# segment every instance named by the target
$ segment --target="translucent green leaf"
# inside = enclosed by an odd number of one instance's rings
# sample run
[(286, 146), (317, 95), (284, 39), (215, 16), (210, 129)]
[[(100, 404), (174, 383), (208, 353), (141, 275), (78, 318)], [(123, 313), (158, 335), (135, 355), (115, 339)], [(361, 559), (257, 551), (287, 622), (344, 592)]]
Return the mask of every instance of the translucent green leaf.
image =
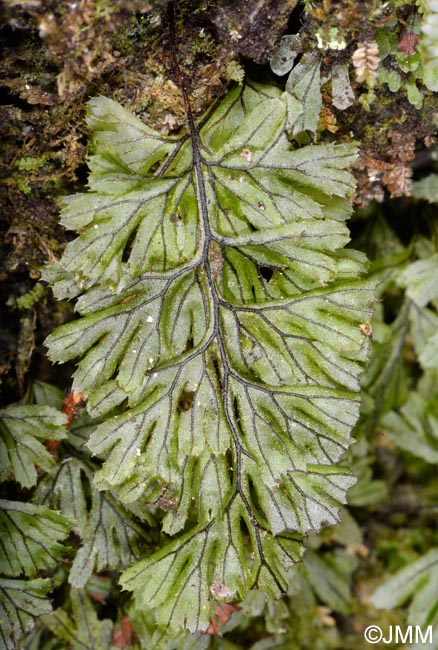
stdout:
[(381, 84), (387, 83), (388, 87), (391, 92), (396, 92), (400, 89), (402, 81), (399, 73), (395, 70), (390, 70), (383, 66), (379, 66), (378, 71), (378, 79)]
[(423, 630), (430, 625), (436, 627), (438, 623), (438, 611), (436, 605), (436, 587), (438, 583), (438, 549), (432, 548), (424, 555), (401, 569), (375, 591), (371, 598), (371, 602), (375, 607), (389, 609), (403, 605), (406, 601), (411, 600), (408, 610), (408, 624), (420, 626)]
[(0, 557), (0, 572), (8, 576), (16, 577), (22, 573), (28, 576), (34, 575), (38, 570), (53, 567), (59, 560), (66, 549), (59, 543), (63, 539), (69, 534), (72, 524), (69, 519), (53, 511), (41, 506), (14, 501), (0, 500), (0, 546), (2, 550)]
[(382, 418), (379, 426), (383, 432), (390, 436), (398, 446), (430, 463), (438, 463), (438, 418), (437, 413), (438, 391), (427, 399), (417, 392), (412, 392), (407, 401), (397, 412), (392, 411)]
[(52, 635), (48, 636), (46, 629), (40, 621), (35, 624), (35, 628), (30, 633), (25, 635), (22, 639), (20, 649), (21, 650), (21, 646), (25, 650), (65, 650), (65, 646), (63, 647), (59, 642), (57, 638)]
[(388, 492), (386, 484), (384, 481), (373, 478), (373, 471), (370, 465), (374, 459), (369, 451), (368, 455), (358, 459), (353, 459), (351, 466), (357, 479), (357, 483), (353, 487), (349, 494), (348, 504), (354, 507), (362, 507), (373, 504), (381, 503), (387, 496)]
[(438, 203), (438, 174), (429, 174), (429, 175), (413, 183), (412, 195), (414, 198), (426, 200), (430, 203)]
[(304, 130), (316, 132), (319, 119), (322, 102), (320, 75), (320, 71), (321, 61), (318, 53), (306, 53), (299, 62), (293, 69), (288, 78), (286, 85), (286, 89), (299, 103), (303, 105), (303, 111), (293, 126), (293, 136)]
[[(326, 531), (330, 540), (334, 540), (341, 545), (350, 549), (355, 548), (363, 544), (363, 533), (359, 525), (350, 513), (349, 509), (343, 506), (340, 510), (340, 514), (341, 522)], [(322, 543), (324, 540), (324, 536), (320, 535), (318, 539)]]
[[(375, 321), (377, 333), (373, 342), (373, 351), (367, 371), (363, 377), (362, 384), (364, 389), (372, 399), (373, 405), (363, 424), (365, 431), (371, 432), (376, 424), (379, 417), (386, 412), (399, 407), (406, 399), (408, 392), (408, 388), (405, 365), (401, 354), (408, 328), (409, 322), (408, 318), (410, 309), (408, 304), (404, 304), (399, 310), (397, 317), (390, 326), (376, 318)], [(377, 315), (381, 316), (381, 309), (376, 309)]]
[(18, 405), (0, 410), (0, 481), (4, 480), (12, 473), (16, 480), (24, 487), (31, 487), (37, 483), (37, 467), (49, 472), (55, 463), (53, 456), (48, 452), (43, 443), (46, 439), (60, 440), (66, 437), (66, 429), (67, 419), (64, 414), (49, 406)]
[(51, 605), (47, 595), (52, 589), (51, 579), (19, 580), (11, 580), (0, 578), (0, 649), (5, 650), (16, 650), (20, 638), (34, 627), (35, 619), (51, 611)]
[(421, 37), (419, 45), (419, 50), (423, 66), (423, 81), (428, 88), (433, 91), (438, 91), (438, 3), (434, 0), (423, 0), (424, 10), (423, 22), (421, 28)]
[(340, 110), (345, 110), (353, 104), (355, 100), (355, 96), (352, 87), (351, 87), (347, 65), (338, 65), (333, 67), (332, 74), (332, 101), (334, 106)]
[(141, 556), (141, 547), (146, 545), (148, 536), (123, 505), (108, 492), (98, 493), (92, 482), (92, 469), (77, 459), (71, 458), (61, 464), (53, 475), (45, 477), (38, 487), (35, 499), (38, 503), (58, 509), (75, 522), (75, 532), (81, 537), (82, 545), (75, 557), (69, 576), (70, 583), (77, 587), (84, 587), (94, 570), (99, 572), (105, 569), (117, 570), (127, 566)]
[[(378, 281), (377, 292), (378, 298), (383, 297), (395, 283), (402, 268), (409, 262), (412, 251), (403, 245), (397, 235), (384, 218), (382, 213), (378, 213), (375, 218), (369, 221), (356, 245), (366, 252), (370, 260), (369, 276)], [(373, 330), (382, 319), (377, 304), (375, 313), (373, 317)], [(373, 338), (376, 338), (377, 332), (373, 332)]]
[(436, 332), (428, 338), (427, 343), (424, 348), (419, 358), (419, 360), (423, 368), (438, 368), (438, 331), (434, 331)]
[(129, 620), (132, 625), (139, 640), (141, 650), (149, 650), (152, 648), (155, 650), (211, 650), (212, 636), (199, 632), (191, 634), (186, 630), (171, 631), (166, 628), (162, 628), (158, 627), (154, 616), (150, 610), (143, 608), (137, 609), (131, 601), (128, 611)]
[(352, 609), (353, 601), (351, 590), (351, 573), (354, 567), (354, 558), (350, 556), (348, 559), (350, 564), (349, 571), (346, 572), (340, 559), (336, 562), (336, 556), (330, 557), (324, 557), (312, 551), (307, 551), (305, 559), (305, 564), (309, 581), (319, 598), (332, 609), (338, 612), (345, 614), (351, 613)]
[(39, 380), (33, 380), (30, 385), (29, 394), (30, 392), (29, 400), (38, 405), (49, 406), (56, 408), (58, 411), (61, 409), (63, 400), (65, 396), (65, 392), (53, 385)]
[[(260, 531), (249, 518), (245, 508), (236, 500), (222, 519), (210, 522), (205, 527), (196, 529), (176, 539), (148, 558), (136, 563), (122, 574), (121, 583), (124, 588), (134, 590), (137, 608), (151, 607), (156, 609), (157, 624), (161, 625), (180, 626), (182, 620), (189, 629), (206, 629), (209, 624), (211, 613), (207, 604), (210, 599), (230, 600), (253, 585), (257, 585), (266, 592), (278, 595), (287, 589), (289, 569), (300, 557), (301, 545), (298, 539), (287, 535), (280, 535), (275, 538), (266, 530)], [(248, 534), (255, 556), (250, 562), (246, 552)]]
[(438, 315), (435, 310), (427, 307), (420, 307), (414, 303), (412, 303), (409, 314), (410, 326), (410, 331), (416, 354), (423, 369), (427, 369), (438, 368)]
[[(287, 535), (318, 529), (337, 520), (339, 505), (354, 480), (346, 470), (334, 466), (350, 443), (350, 433), (359, 413), (359, 377), (368, 356), (368, 341), (360, 328), (371, 316), (375, 285), (358, 280), (366, 262), (361, 254), (343, 248), (350, 238), (344, 222), (350, 213), (354, 181), (348, 169), (356, 158), (353, 146), (316, 145), (295, 149), (286, 137), (291, 96), (272, 87), (250, 85), (236, 89), (196, 124), (188, 114), (189, 133), (171, 139), (152, 131), (113, 101), (102, 98), (92, 100), (89, 122), (97, 151), (91, 162), (90, 192), (66, 199), (62, 223), (80, 233), (49, 273), (57, 296), (76, 297), (80, 318), (56, 330), (48, 339), (50, 357), (57, 362), (80, 357), (73, 388), (87, 394), (89, 414), (105, 418), (91, 434), (88, 446), (104, 463), (94, 478), (99, 489), (114, 490), (127, 505), (147, 501), (164, 509), (163, 532), (172, 537), (154, 555), (127, 570), (122, 583), (157, 610), (158, 621), (195, 628), (207, 625), (214, 596), (209, 587), (220, 582), (233, 597), (242, 597), (254, 583), (277, 594), (287, 587), (287, 564), (299, 558), (299, 543)], [(166, 571), (175, 562), (175, 572)]]
[(384, 60), (390, 53), (394, 54), (397, 52), (398, 40), (397, 32), (389, 30), (386, 26), (377, 30), (375, 35), (375, 39), (378, 45), (379, 51), (379, 59)]
[(400, 286), (406, 287), (406, 292), (409, 298), (415, 302), (420, 307), (427, 305), (430, 301), (438, 299), (438, 285), (437, 281), (438, 261), (438, 252), (424, 259), (417, 260), (408, 266), (399, 276), (399, 281)]
[(422, 106), (423, 102), (423, 95), (422, 91), (418, 87), (416, 81), (414, 77), (410, 75), (406, 81), (406, 88), (408, 101), (419, 110)]
[(83, 590), (71, 589), (70, 598), (72, 610), (70, 614), (63, 609), (59, 608), (49, 615), (44, 616), (43, 623), (62, 641), (68, 644), (68, 648), (72, 650), (106, 650), (110, 647), (113, 629), (113, 622), (108, 619), (99, 620), (91, 600)]
[(281, 76), (287, 74), (292, 68), (294, 60), (301, 51), (302, 48), (300, 38), (297, 34), (292, 34), (283, 36), (274, 54), (270, 60), (270, 65), (274, 74)]

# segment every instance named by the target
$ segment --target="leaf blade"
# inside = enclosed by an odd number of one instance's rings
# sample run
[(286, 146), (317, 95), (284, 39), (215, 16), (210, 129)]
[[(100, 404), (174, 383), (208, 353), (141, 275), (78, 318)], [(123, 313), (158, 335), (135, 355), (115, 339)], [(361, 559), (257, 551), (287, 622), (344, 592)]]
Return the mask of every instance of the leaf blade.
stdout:
[[(350, 443), (350, 432), (359, 414), (358, 381), (370, 345), (360, 326), (370, 321), (375, 286), (356, 280), (364, 268), (364, 258), (343, 248), (350, 237), (344, 222), (350, 213), (355, 181), (348, 169), (354, 162), (356, 149), (348, 145), (312, 145), (294, 150), (286, 135), (291, 98), (274, 88), (250, 85), (235, 89), (197, 125), (189, 115), (188, 134), (164, 143), (157, 133), (142, 151), (148, 131), (141, 131), (134, 157), (131, 125), (123, 135), (123, 119), (108, 127), (112, 116), (105, 115), (104, 139), (96, 135), (96, 167), (92, 168), (92, 195), (69, 200), (66, 217), (80, 233), (52, 275), (59, 295), (81, 294), (76, 305), (82, 318), (59, 328), (47, 341), (53, 361), (64, 361), (81, 355), (73, 388), (87, 393), (91, 413), (104, 415), (118, 405), (119, 413), (107, 417), (92, 433), (87, 446), (103, 463), (95, 478), (98, 489), (113, 490), (128, 505), (144, 500), (163, 509), (162, 532), (173, 536), (152, 557), (130, 566), (123, 574), (122, 584), (154, 605), (159, 622), (206, 629), (215, 595), (205, 586), (221, 582), (231, 597), (242, 597), (254, 583), (277, 595), (286, 589), (288, 567), (299, 559), (300, 535), (338, 520), (339, 506), (354, 481), (348, 471), (334, 466)], [(114, 230), (122, 200), (129, 229), (104, 260), (97, 247), (91, 260), (87, 258), (101, 214), (108, 210), (108, 234)], [(145, 162), (158, 145), (163, 156), (154, 169)], [(148, 208), (130, 214), (129, 201)], [(111, 128), (117, 133), (111, 152)], [(245, 556), (252, 551), (255, 560), (248, 563)], [(185, 593), (172, 602), (170, 595)], [(75, 266), (82, 270), (71, 278)]]
[(36, 466), (48, 472), (55, 464), (54, 459), (43, 445), (44, 440), (63, 440), (66, 436), (66, 429), (67, 419), (65, 415), (54, 408), (47, 406), (18, 405), (0, 410), (0, 459), (1, 465), (0, 480), (4, 480), (11, 472), (20, 485), (27, 488), (34, 486), (37, 481)]

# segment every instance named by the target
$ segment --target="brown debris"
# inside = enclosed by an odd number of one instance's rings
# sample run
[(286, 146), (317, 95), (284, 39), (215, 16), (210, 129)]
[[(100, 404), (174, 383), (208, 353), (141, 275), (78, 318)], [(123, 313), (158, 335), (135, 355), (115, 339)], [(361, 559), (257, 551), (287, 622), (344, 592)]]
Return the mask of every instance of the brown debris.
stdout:
[(214, 614), (211, 619), (211, 622), (205, 633), (215, 636), (222, 636), (219, 625), (224, 626), (231, 617), (233, 613), (241, 609), (238, 605), (230, 603), (219, 603), (221, 604), (215, 602), (213, 605)]
[(336, 117), (333, 112), (327, 105), (323, 104), (321, 108), (320, 116), (318, 126), (318, 130), (324, 131), (325, 129), (331, 133), (337, 133), (339, 126), (338, 128)]
[(382, 179), (387, 188), (390, 193), (391, 198), (402, 196), (410, 196), (412, 189), (412, 170), (410, 166), (401, 164), (397, 165), (389, 165), (383, 172)]
[(132, 643), (135, 636), (135, 632), (128, 616), (124, 615), (121, 620), (120, 628), (115, 630), (113, 634), (112, 647), (123, 648), (131, 648)]
[(406, 28), (402, 33), (401, 37), (399, 41), (397, 49), (401, 52), (404, 52), (411, 55), (415, 53), (417, 48), (417, 45), (419, 41), (419, 36), (411, 32)]
[(359, 326), (359, 327), (362, 332), (367, 338), (371, 338), (372, 336), (372, 328), (370, 324), (365, 323), (361, 323)]
[(84, 393), (80, 392), (71, 391), (64, 399), (62, 404), (61, 411), (63, 413), (67, 416), (68, 424), (71, 424), (74, 418), (80, 415), (86, 403)]

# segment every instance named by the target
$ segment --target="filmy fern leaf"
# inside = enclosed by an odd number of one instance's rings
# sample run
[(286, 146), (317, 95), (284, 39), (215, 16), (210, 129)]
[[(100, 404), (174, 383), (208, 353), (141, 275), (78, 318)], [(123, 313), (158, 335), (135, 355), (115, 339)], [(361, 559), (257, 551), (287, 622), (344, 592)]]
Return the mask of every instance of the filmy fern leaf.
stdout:
[(66, 548), (59, 543), (69, 534), (72, 525), (69, 519), (45, 507), (21, 502), (0, 499), (0, 534), (2, 554), (0, 556), (0, 573), (7, 576), (16, 577), (23, 573), (31, 578), (38, 570), (52, 568), (59, 560)]
[(105, 569), (120, 569), (127, 566), (141, 556), (141, 548), (146, 546), (147, 536), (123, 505), (108, 492), (98, 492), (92, 481), (92, 468), (78, 459), (70, 458), (57, 468), (56, 472), (45, 477), (38, 487), (35, 499), (38, 503), (58, 509), (75, 522), (75, 532), (81, 537), (82, 545), (75, 557), (69, 576), (69, 582), (76, 587), (84, 587), (94, 570), (99, 572)]
[(106, 650), (111, 647), (111, 642), (113, 627), (113, 622), (108, 619), (100, 620), (91, 600), (83, 590), (71, 588), (70, 597), (73, 612), (69, 613), (60, 608), (43, 617), (43, 622), (56, 636), (63, 643), (62, 647), (67, 647), (73, 650), (82, 650), (86, 648), (90, 650)]
[(438, 626), (438, 616), (436, 604), (436, 586), (438, 578), (438, 548), (431, 548), (427, 553), (401, 569), (375, 591), (370, 600), (375, 607), (390, 609), (403, 604), (411, 599), (408, 609), (408, 624), (421, 626), (424, 630), (428, 625), (433, 626), (434, 637)]
[(437, 62), (438, 48), (437, 44), (438, 30), (438, 2), (435, 0), (423, 0), (422, 4), (424, 12), (423, 22), (421, 30), (422, 32), (419, 49), (424, 70), (423, 75), (423, 80), (425, 84), (431, 91), (438, 91), (438, 67)]
[(62, 362), (81, 356), (73, 388), (86, 394), (91, 415), (108, 415), (90, 436), (89, 448), (104, 461), (95, 478), (98, 488), (114, 490), (127, 503), (145, 499), (164, 508), (163, 532), (174, 537), (153, 555), (131, 566), (122, 576), (122, 586), (136, 592), (139, 602), (157, 609), (157, 622), (197, 629), (207, 628), (213, 599), (241, 597), (254, 585), (277, 594), (287, 589), (287, 568), (301, 556), (300, 535), (336, 521), (339, 504), (354, 481), (349, 472), (335, 465), (350, 443), (350, 432), (359, 414), (358, 378), (367, 356), (368, 342), (359, 325), (369, 322), (374, 292), (372, 284), (357, 280), (365, 264), (362, 255), (343, 248), (350, 238), (344, 221), (350, 214), (354, 180), (348, 169), (354, 161), (355, 149), (349, 145), (314, 145), (295, 150), (285, 135), (291, 119), (289, 98), (273, 87), (248, 84), (232, 92), (196, 123), (187, 100), (187, 133), (169, 137), (152, 130), (115, 102), (101, 97), (90, 101), (89, 123), (96, 152), (91, 159), (90, 192), (65, 199), (62, 223), (80, 234), (67, 248), (61, 261), (46, 273), (58, 298), (76, 298), (80, 318), (56, 330), (47, 340), (51, 359)]
[(37, 483), (37, 467), (49, 471), (55, 464), (55, 460), (44, 446), (43, 442), (48, 439), (59, 440), (66, 437), (66, 429), (67, 419), (65, 415), (54, 408), (47, 406), (23, 405), (17, 405), (0, 410), (0, 480), (6, 480), (11, 473), (22, 487), (31, 487)]
[(437, 391), (432, 389), (432, 393), (427, 398), (419, 392), (412, 392), (408, 399), (398, 412), (392, 411), (382, 418), (380, 425), (384, 433), (394, 440), (395, 444), (430, 463), (438, 463), (438, 421), (436, 405), (438, 396)]
[(16, 650), (20, 638), (33, 628), (35, 618), (51, 612), (51, 604), (46, 595), (52, 590), (52, 584), (50, 579), (14, 580), (0, 578), (0, 650)]

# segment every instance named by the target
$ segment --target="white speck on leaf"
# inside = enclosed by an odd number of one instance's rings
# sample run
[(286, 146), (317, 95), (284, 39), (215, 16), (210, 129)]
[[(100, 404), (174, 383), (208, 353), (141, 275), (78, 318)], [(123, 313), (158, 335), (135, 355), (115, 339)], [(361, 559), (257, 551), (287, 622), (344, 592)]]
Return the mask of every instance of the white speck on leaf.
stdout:
[(214, 596), (221, 598), (229, 598), (233, 596), (233, 593), (225, 584), (218, 580), (215, 580), (210, 586), (210, 593)]
[(252, 153), (250, 149), (249, 148), (244, 148), (239, 155), (247, 160), (247, 162), (252, 163)]

